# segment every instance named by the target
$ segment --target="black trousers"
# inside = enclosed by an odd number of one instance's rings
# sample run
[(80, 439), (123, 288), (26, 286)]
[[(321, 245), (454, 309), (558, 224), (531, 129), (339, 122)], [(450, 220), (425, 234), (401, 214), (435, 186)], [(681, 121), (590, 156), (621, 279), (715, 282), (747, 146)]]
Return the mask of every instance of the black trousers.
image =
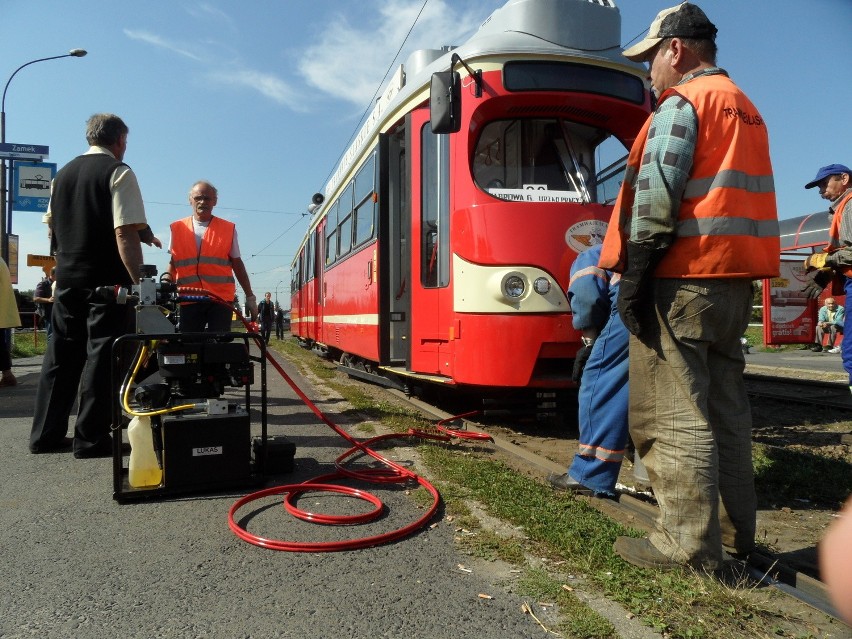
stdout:
[(0, 371), (5, 371), (10, 370), (12, 366), (11, 351), (11, 330), (7, 328), (2, 328), (0, 331)]
[(230, 332), (233, 312), (232, 307), (215, 302), (204, 302), (182, 304), (180, 308), (179, 330), (183, 333), (194, 332)]
[(272, 320), (265, 320), (261, 319), (260, 324), (260, 333), (265, 342), (268, 344), (270, 338), (272, 326)]
[(75, 400), (80, 397), (74, 435), (74, 450), (76, 452), (108, 445), (112, 421), (112, 400), (111, 351), (114, 340), (131, 330), (132, 308), (99, 298), (92, 289), (57, 288), (53, 314), (53, 333), (47, 347), (36, 396), (34, 417), (30, 440), (30, 449), (35, 451), (57, 445), (67, 435), (69, 416)]

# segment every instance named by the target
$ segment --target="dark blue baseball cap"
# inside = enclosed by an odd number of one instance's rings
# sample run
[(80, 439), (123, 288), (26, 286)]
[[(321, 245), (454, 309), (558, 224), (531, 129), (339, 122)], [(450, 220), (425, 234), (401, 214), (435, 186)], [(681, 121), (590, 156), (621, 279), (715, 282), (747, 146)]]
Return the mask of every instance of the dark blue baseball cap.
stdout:
[(852, 170), (841, 164), (832, 164), (820, 168), (815, 178), (805, 185), (806, 190), (812, 188), (824, 179), (833, 175), (837, 175), (845, 173), (852, 176)]

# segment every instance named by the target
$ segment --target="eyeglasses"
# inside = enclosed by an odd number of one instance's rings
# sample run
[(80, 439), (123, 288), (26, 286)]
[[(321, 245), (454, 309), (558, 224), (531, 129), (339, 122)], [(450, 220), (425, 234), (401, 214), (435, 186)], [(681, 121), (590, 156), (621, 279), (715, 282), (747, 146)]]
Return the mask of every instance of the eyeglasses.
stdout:
[(202, 195), (198, 195), (196, 196), (191, 196), (193, 197), (191, 199), (195, 202), (212, 201), (216, 200), (216, 196)]

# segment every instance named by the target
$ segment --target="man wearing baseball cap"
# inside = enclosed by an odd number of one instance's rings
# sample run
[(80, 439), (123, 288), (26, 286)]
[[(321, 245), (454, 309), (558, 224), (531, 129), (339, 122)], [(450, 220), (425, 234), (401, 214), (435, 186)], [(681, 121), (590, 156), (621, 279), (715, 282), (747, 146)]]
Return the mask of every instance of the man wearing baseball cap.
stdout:
[[(820, 196), (830, 202), (829, 211), (831, 218), (829, 233), (829, 242), (822, 251), (809, 256), (804, 262), (809, 283), (802, 289), (811, 298), (818, 298), (827, 284), (838, 275), (842, 276), (843, 291), (838, 290), (840, 286), (835, 282), (833, 294), (852, 295), (852, 172), (847, 166), (840, 164), (832, 164), (820, 168), (814, 179), (804, 185), (806, 189), (818, 187)], [(844, 318), (844, 339), (841, 344), (841, 354), (844, 367), (849, 375), (850, 392), (852, 390), (852, 339), (847, 331), (852, 330), (852, 321)]]
[(646, 568), (669, 568), (685, 564), (709, 572), (723, 567), (723, 548), (738, 556), (754, 550), (756, 506), (751, 451), (751, 412), (742, 375), (745, 363), (740, 342), (751, 316), (753, 279), (778, 276), (780, 248), (777, 212), (766, 125), (756, 107), (716, 63), (716, 27), (697, 5), (687, 2), (659, 12), (642, 41), (624, 51), (626, 58), (648, 64), (650, 82), (659, 102), (629, 153), (626, 173), (606, 237), (599, 266), (622, 272), (618, 309), (631, 335), (629, 349), (629, 430), (641, 459), (645, 464), (661, 511), (649, 538), (618, 537), (613, 548), (625, 561)]

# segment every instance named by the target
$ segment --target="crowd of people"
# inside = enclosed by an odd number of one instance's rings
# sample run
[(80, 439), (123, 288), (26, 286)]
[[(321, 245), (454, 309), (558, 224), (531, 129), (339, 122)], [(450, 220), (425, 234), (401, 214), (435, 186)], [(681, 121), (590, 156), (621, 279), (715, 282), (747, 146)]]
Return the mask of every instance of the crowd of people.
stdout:
[[(779, 232), (767, 127), (756, 106), (716, 62), (716, 27), (698, 6), (685, 2), (658, 13), (644, 39), (623, 52), (629, 60), (646, 63), (657, 104), (629, 151), (626, 173), (603, 244), (580, 254), (571, 270), (568, 292), (583, 345), (575, 358), (574, 379), (579, 385), (579, 449), (566, 473), (550, 478), (556, 488), (613, 497), (619, 469), (632, 439), (636, 463), (660, 504), (656, 524), (647, 538), (617, 537), (613, 551), (632, 565), (660, 570), (686, 565), (708, 573), (721, 569), (727, 555), (744, 558), (755, 549), (756, 503), (751, 446), (751, 411), (743, 380), (744, 359), (741, 341), (752, 311), (752, 281), (779, 275)], [(97, 113), (87, 123), (88, 151), (61, 168), (52, 184), (47, 220), (57, 267), (36, 295), (50, 336), (38, 385), (29, 449), (35, 454), (71, 449), (78, 459), (112, 455), (110, 348), (115, 339), (130, 330), (130, 308), (103, 300), (95, 291), (98, 286), (139, 283), (143, 242), (162, 246), (149, 230), (137, 177), (124, 161), (129, 129), (119, 116)], [(257, 305), (241, 255), (235, 224), (213, 214), (219, 193), (211, 183), (198, 180), (188, 191), (192, 214), (170, 224), (169, 266), (161, 279), (211, 292), (218, 300), (184, 302), (180, 310), (180, 331), (230, 331), (233, 301), (237, 281), (245, 292), (247, 307), (268, 344), (273, 325), (280, 340), (285, 316), (268, 291)], [(840, 282), (835, 295), (852, 290), (852, 185), (849, 168), (836, 164), (822, 167), (806, 188), (818, 187), (833, 212), (829, 246), (807, 259), (808, 294), (817, 298), (831, 281)], [(815, 349), (840, 350), (852, 386), (852, 343), (840, 342), (849, 318), (831, 296), (820, 310)], [(4, 263), (0, 269), (1, 328), (17, 325), (8, 301), (9, 275)], [(16, 384), (5, 345), (0, 356), (1, 387)], [(850, 544), (834, 542), (837, 552), (826, 565), (835, 567), (848, 560)], [(837, 588), (849, 587), (851, 570), (836, 569)], [(70, 410), (80, 402), (72, 438), (68, 436)]]

